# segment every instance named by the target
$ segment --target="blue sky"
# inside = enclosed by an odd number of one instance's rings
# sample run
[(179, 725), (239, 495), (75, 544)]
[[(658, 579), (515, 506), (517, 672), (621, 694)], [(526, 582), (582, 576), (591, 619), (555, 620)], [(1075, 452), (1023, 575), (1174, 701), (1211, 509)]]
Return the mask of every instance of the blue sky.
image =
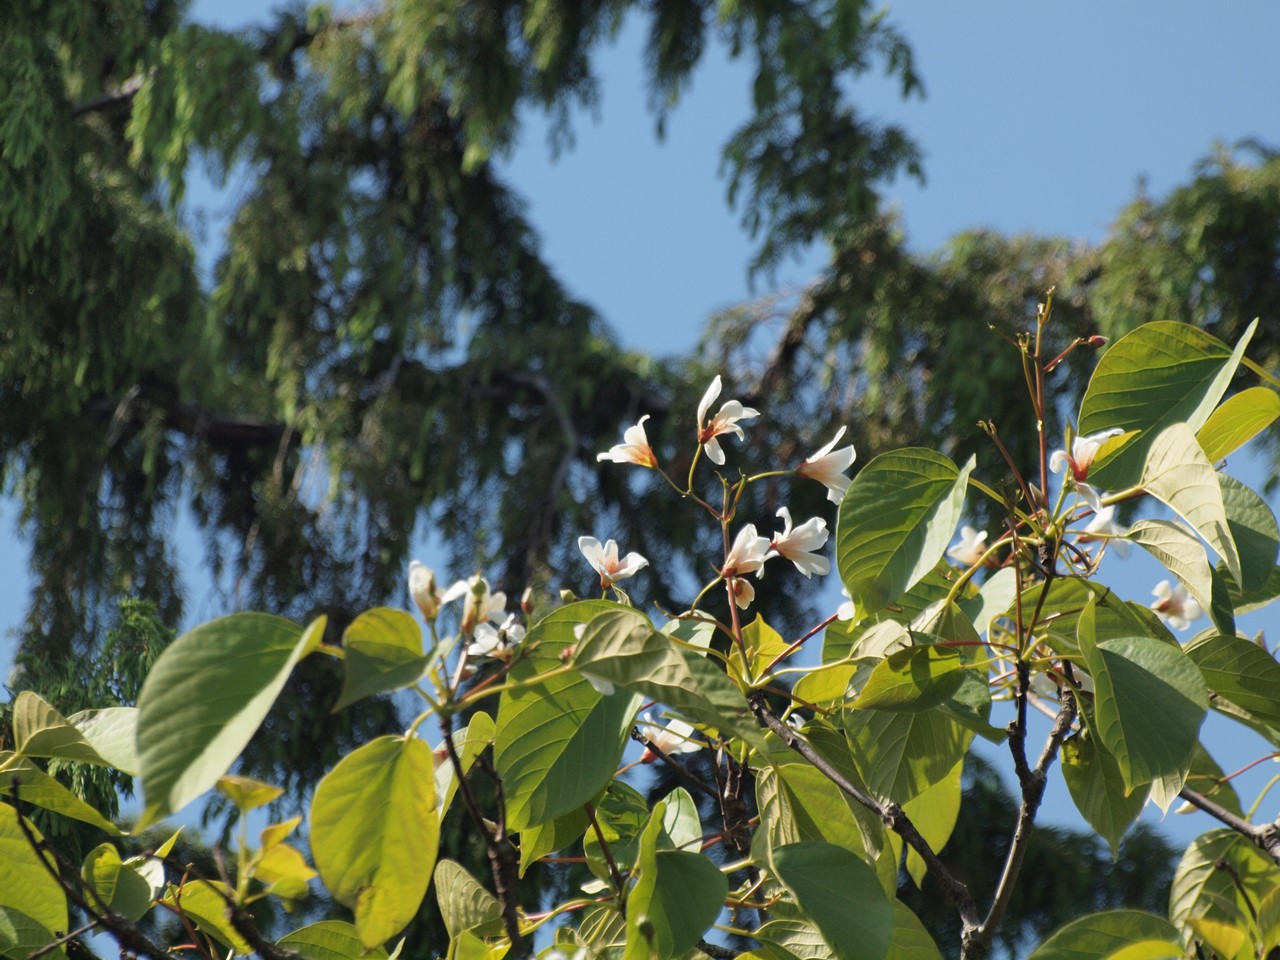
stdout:
[[(885, 191), (916, 251), (934, 251), (956, 232), (977, 226), (1099, 240), (1142, 178), (1157, 195), (1186, 180), (1214, 142), (1253, 137), (1280, 143), (1274, 99), (1280, 75), (1273, 44), (1280, 31), (1280, 5), (1259, 0), (1219, 4), (1173, 2), (1118, 4), (988, 0), (961, 4), (912, 0), (892, 5), (890, 13), (915, 50), (927, 97), (903, 103), (893, 83), (871, 76), (854, 88), (855, 100), (868, 115), (902, 123), (923, 147), (927, 182), (899, 181)], [(527, 116), (519, 147), (499, 167), (527, 200), (529, 217), (541, 234), (546, 255), (572, 292), (595, 305), (626, 345), (656, 354), (688, 350), (711, 312), (752, 295), (745, 271), (755, 246), (739, 227), (739, 213), (728, 208), (719, 174), (721, 145), (748, 113), (749, 71), (715, 46), (698, 70), (661, 143), (646, 109), (639, 23), (632, 17), (598, 62), (603, 95), (597, 116), (578, 115), (576, 147), (552, 161), (541, 116)], [(0, 554), (0, 630), (19, 623), (26, 601), (25, 548)], [(261, 20), (268, 5), (237, 0), (198, 0), (193, 15), (204, 22), (236, 25)], [(1152, 561), (1128, 559), (1114, 585), (1126, 597), (1145, 600), (1162, 573)], [(759, 280), (756, 292), (805, 283), (824, 263), (821, 249), (779, 267), (775, 280)], [(1261, 748), (1247, 738), (1226, 737), (1215, 730), (1208, 736), (1244, 763)], [(1047, 809), (1052, 820), (1075, 822), (1066, 795), (1055, 787)], [(1180, 818), (1177, 835), (1184, 838), (1210, 826), (1203, 818)], [(223, 205), (218, 197), (196, 188), (192, 200), (216, 214)], [(0, 501), (0, 529), (15, 534), (15, 507)], [(186, 553), (188, 576), (199, 582), (201, 557), (193, 545)], [(190, 604), (194, 622), (215, 613), (197, 599)], [(0, 644), (0, 675), (6, 673), (12, 644)], [(1256, 465), (1237, 475), (1256, 481)], [(217, 246), (214, 232), (205, 256)]]

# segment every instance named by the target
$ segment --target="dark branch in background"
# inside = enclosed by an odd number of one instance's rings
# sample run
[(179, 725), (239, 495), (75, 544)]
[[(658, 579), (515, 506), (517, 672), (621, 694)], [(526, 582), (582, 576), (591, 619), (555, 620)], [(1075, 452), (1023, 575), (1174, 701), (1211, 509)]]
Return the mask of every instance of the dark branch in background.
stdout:
[(898, 803), (879, 801), (850, 782), (794, 730), (779, 720), (769, 709), (762, 692), (754, 692), (747, 698), (752, 711), (761, 723), (812, 764), (832, 782), (856, 802), (876, 814), (887, 827), (899, 835), (905, 843), (918, 853), (960, 915), (966, 940), (980, 925), (976, 904), (968, 887), (953, 874), (939, 858)]
[(439, 719), (445, 745), (452, 765), (459, 792), (476, 827), (484, 839), (502, 919), (511, 944), (512, 957), (519, 960), (533, 956), (532, 946), (520, 931), (517, 895), (518, 874), (513, 850), (506, 838), (505, 816), (499, 815), (496, 832), (490, 831), (483, 813), (467, 779), (453, 739), (453, 725), (450, 717), (442, 714)]
[(652, 752), (688, 782), (710, 798), (718, 801), (720, 797), (718, 792), (699, 778), (695, 776), (681, 763), (665, 752), (649, 738), (642, 733), (638, 727), (633, 727), (631, 731), (631, 738)]
[(1178, 795), (1195, 807), (1213, 817), (1231, 829), (1239, 833), (1263, 851), (1280, 866), (1280, 820), (1263, 825), (1254, 824), (1228, 810), (1194, 789), (1184, 787)]
[(130, 105), (134, 97), (144, 84), (147, 77), (139, 74), (128, 78), (116, 88), (105, 92), (84, 102), (73, 105), (71, 111), (73, 117), (78, 117), (90, 113), (107, 111), (122, 105)]

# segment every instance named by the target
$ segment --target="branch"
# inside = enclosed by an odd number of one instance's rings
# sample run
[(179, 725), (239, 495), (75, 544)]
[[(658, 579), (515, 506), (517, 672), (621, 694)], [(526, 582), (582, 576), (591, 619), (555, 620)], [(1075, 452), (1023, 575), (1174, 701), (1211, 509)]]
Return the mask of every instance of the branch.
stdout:
[(454, 743), (451, 717), (441, 714), (440, 723), (447, 752), (452, 764), (459, 791), (470, 816), (484, 839), (495, 889), (504, 925), (511, 943), (512, 956), (518, 960), (532, 956), (532, 947), (520, 930), (514, 865), (510, 859), (510, 847), (505, 842), (505, 817), (500, 817), (497, 834), (491, 833), (485, 822), (485, 817), (465, 776), (462, 763)]
[(1280, 866), (1280, 821), (1263, 825), (1256, 825), (1223, 807), (1203, 794), (1188, 787), (1184, 787), (1179, 794), (1187, 802), (1218, 820), (1226, 826), (1242, 835), (1272, 858)]
[[(1021, 742), (1025, 743), (1025, 692), (1020, 697), (1020, 730), (1018, 721), (1010, 726), (1011, 749), (1014, 749), (1015, 764), (1018, 765), (1022, 798), (1014, 834), (990, 909), (977, 930), (967, 931), (962, 938), (962, 960), (976, 960), (987, 955), (994, 937), (995, 930), (1005, 915), (1032, 835), (1035, 817), (1047, 786), (1047, 772), (1075, 721), (1077, 708), (1074, 694), (1067, 686), (1063, 690), (1061, 705), (1043, 749), (1033, 769), (1026, 769), (1025, 753), (1020, 765), (1015, 761), (1022, 746), (1012, 747), (1015, 732), (1021, 735)], [(1025, 690), (1020, 674), (1020, 689)]]
[(133, 98), (144, 84), (147, 77), (141, 74), (134, 74), (118, 86), (84, 102), (72, 105), (71, 112), (72, 117), (79, 117), (86, 114), (106, 111), (122, 105), (130, 105)]
[(928, 869), (942, 887), (944, 893), (959, 913), (963, 927), (962, 935), (967, 941), (972, 932), (980, 927), (976, 905), (968, 887), (954, 875), (940, 859), (898, 803), (879, 801), (852, 783), (791, 728), (782, 722), (770, 711), (762, 693), (756, 691), (748, 697), (750, 708), (761, 724), (777, 735), (793, 750), (800, 754), (852, 799), (877, 815), (888, 828), (898, 834), (924, 861)]
[(696, 945), (698, 950), (715, 960), (733, 960), (740, 956), (740, 952), (725, 947), (710, 943), (704, 939), (700, 939)]

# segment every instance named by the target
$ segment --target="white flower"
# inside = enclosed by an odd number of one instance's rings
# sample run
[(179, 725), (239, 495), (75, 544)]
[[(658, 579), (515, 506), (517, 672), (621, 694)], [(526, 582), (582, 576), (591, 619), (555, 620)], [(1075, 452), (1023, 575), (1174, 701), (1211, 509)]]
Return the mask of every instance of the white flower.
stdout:
[(1118, 427), (1085, 436), (1076, 436), (1073, 440), (1071, 454), (1064, 449), (1057, 450), (1051, 455), (1050, 468), (1053, 473), (1061, 473), (1066, 466), (1070, 466), (1072, 475), (1077, 484), (1086, 480), (1093, 461), (1102, 443), (1111, 437), (1123, 434), (1123, 430)]
[(473, 641), (467, 648), (466, 653), (468, 657), (477, 658), (486, 656), (505, 661), (510, 660), (515, 647), (524, 639), (526, 632), (524, 627), (516, 621), (514, 615), (509, 615), (500, 627), (494, 627), (491, 623), (481, 622), (475, 628)]
[(624, 430), (624, 443), (616, 445), (604, 452), (597, 455), (597, 461), (610, 461), (618, 463), (631, 463), (650, 468), (656, 467), (658, 463), (656, 456), (648, 440), (644, 425), (650, 415), (645, 415), (633, 426)]
[(718, 436), (730, 433), (736, 434), (739, 439), (744, 439), (744, 432), (738, 421), (759, 417), (759, 412), (753, 408), (745, 407), (737, 400), (730, 400), (725, 402), (715, 416), (708, 419), (708, 412), (711, 404), (719, 395), (722, 389), (721, 377), (717, 375), (699, 403), (697, 418), (698, 430), (697, 438), (709, 458), (718, 465), (725, 464), (725, 457), (718, 440)]
[(842, 426), (832, 440), (803, 462), (795, 471), (798, 475), (817, 480), (828, 487), (827, 499), (837, 504), (841, 502), (851, 481), (843, 473), (852, 466), (856, 456), (854, 447), (850, 445), (839, 449), (834, 449), (837, 442), (843, 437), (847, 428)]
[(1197, 600), (1189, 596), (1185, 587), (1181, 584), (1172, 587), (1169, 579), (1160, 580), (1152, 592), (1158, 599), (1150, 605), (1162, 620), (1175, 630), (1186, 630), (1191, 622), (1200, 618), (1203, 613), (1201, 606)]
[(647, 559), (635, 552), (628, 553), (625, 558), (619, 559), (618, 545), (612, 538), (603, 545), (594, 537), (585, 536), (578, 539), (579, 549), (587, 560), (599, 574), (601, 586), (606, 589), (618, 581), (632, 576), (648, 564)]
[[(647, 747), (641, 757), (642, 763), (653, 763), (658, 757), (659, 752), (666, 755), (695, 752), (703, 748), (704, 744), (700, 741), (692, 738), (695, 729), (689, 724), (679, 719), (673, 719), (664, 727), (643, 730), (645, 738), (651, 746)], [(647, 711), (640, 719), (651, 728), (657, 726)]]
[(972, 566), (981, 560), (987, 549), (986, 542), (988, 535), (985, 530), (979, 531), (965, 524), (961, 529), (960, 539), (947, 550), (947, 555), (963, 566), (968, 567)]
[(724, 577), (738, 576), (759, 571), (770, 554), (771, 544), (769, 539), (758, 535), (754, 524), (748, 524), (739, 531), (726, 558), (722, 573)]
[(829, 536), (824, 519), (814, 517), (793, 529), (789, 508), (781, 507), (776, 515), (783, 518), (784, 528), (781, 533), (776, 533), (770, 547), (777, 554), (792, 561), (807, 578), (813, 574), (826, 575), (830, 569), (829, 559), (815, 553), (824, 546)]
[(744, 610), (748, 608), (755, 598), (755, 588), (746, 578), (735, 578), (729, 580), (730, 587), (732, 592), (734, 601), (739, 608)]
[(1125, 532), (1114, 520), (1115, 505), (1109, 505), (1095, 510), (1094, 514), (1077, 539), (1078, 543), (1083, 544), (1115, 538), (1110, 543), (1119, 557), (1126, 557), (1132, 544), (1128, 541), (1120, 538)]
[(841, 590), (842, 595), (847, 598), (845, 603), (840, 606), (837, 611), (837, 619), (841, 621), (849, 621), (853, 620), (856, 614), (856, 608), (846, 587)]
[(506, 595), (501, 591), (491, 593), (487, 581), (477, 575), (467, 580), (459, 580), (452, 585), (439, 600), (443, 604), (461, 597), (465, 598), (460, 630), (464, 633), (469, 633), (476, 628), (477, 624), (487, 621), (497, 622), (505, 615)]
[(409, 565), (409, 588), (412, 598), (427, 621), (434, 621), (438, 615), (442, 603), (433, 570), (414, 559)]

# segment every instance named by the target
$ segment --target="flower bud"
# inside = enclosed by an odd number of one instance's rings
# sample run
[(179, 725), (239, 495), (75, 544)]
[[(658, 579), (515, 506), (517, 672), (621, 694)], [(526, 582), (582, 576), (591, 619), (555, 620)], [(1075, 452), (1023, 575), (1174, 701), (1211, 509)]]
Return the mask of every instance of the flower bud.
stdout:
[(409, 589), (412, 597), (426, 621), (433, 622), (439, 614), (441, 603), (433, 570), (415, 560), (410, 563), (409, 574)]
[(523, 592), (520, 599), (520, 610), (525, 616), (529, 616), (534, 611), (534, 595), (532, 586), (527, 586)]
[(1088, 345), (1095, 348), (1100, 348), (1108, 343), (1108, 338), (1101, 335), (1094, 334), (1087, 338)]

